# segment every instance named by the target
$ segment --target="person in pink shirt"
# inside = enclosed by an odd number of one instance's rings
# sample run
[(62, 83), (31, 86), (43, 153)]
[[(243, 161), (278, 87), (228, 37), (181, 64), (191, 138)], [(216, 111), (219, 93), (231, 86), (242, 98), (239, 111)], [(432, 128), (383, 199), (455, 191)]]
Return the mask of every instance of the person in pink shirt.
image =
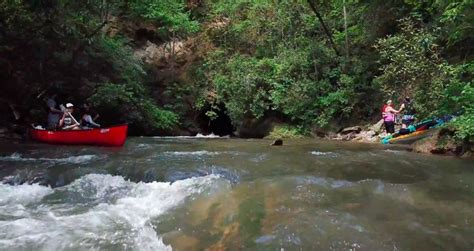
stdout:
[(395, 132), (395, 118), (396, 114), (400, 112), (400, 110), (395, 110), (392, 105), (392, 100), (388, 100), (382, 109), (382, 117), (384, 121), (385, 129), (386, 127), (386, 132), (392, 134)]

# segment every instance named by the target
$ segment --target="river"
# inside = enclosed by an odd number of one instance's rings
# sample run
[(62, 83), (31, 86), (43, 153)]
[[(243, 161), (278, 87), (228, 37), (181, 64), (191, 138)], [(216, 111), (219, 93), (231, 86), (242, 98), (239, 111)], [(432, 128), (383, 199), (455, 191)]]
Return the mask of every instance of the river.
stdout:
[(319, 141), (307, 139), (285, 141), (282, 147), (269, 146), (268, 140), (169, 138), (129, 138), (124, 148), (114, 148), (5, 143), (0, 144), (0, 250), (226, 250), (474, 250), (474, 166), (472, 160), (410, 153), (400, 148), (360, 144)]

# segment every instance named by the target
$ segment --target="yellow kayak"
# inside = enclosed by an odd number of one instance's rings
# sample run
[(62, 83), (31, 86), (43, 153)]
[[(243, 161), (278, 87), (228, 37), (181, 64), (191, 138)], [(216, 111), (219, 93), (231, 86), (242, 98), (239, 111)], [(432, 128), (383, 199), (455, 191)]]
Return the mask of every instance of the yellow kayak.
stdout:
[(423, 130), (421, 131), (416, 131), (412, 133), (404, 135), (399, 136), (395, 138), (390, 139), (388, 142), (391, 144), (410, 144), (417, 140), (431, 135), (432, 130)]

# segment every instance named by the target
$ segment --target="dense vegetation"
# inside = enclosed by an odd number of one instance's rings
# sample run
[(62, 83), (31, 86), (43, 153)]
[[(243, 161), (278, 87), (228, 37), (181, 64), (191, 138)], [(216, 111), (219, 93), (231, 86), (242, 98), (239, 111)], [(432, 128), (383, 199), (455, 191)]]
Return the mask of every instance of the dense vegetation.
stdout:
[[(235, 128), (246, 126), (247, 121), (258, 121), (271, 116), (275, 116), (293, 126), (297, 132), (305, 132), (313, 128), (378, 120), (382, 103), (390, 97), (398, 102), (405, 96), (413, 97), (420, 118), (457, 112), (462, 114), (453, 124), (460, 139), (471, 139), (474, 134), (474, 87), (472, 81), (474, 69), (474, 3), (469, 0), (384, 1), (324, 0), (293, 1), (235, 0), (165, 0), (95, 0), (81, 1), (49, 0), (7, 1), (0, 3), (1, 32), (0, 36), (1, 74), (6, 81), (2, 88), (2, 98), (28, 112), (31, 119), (42, 116), (40, 93), (53, 87), (61, 93), (76, 101), (87, 100), (97, 107), (110, 122), (127, 121), (140, 133), (158, 133), (163, 130), (191, 126), (195, 114), (202, 113), (211, 121), (223, 113), (228, 114)], [(155, 71), (152, 63), (137, 59), (133, 54), (138, 45), (137, 39), (122, 25), (135, 22), (146, 23), (154, 30), (146, 38), (159, 45), (170, 45), (171, 57), (165, 62), (167, 71)], [(193, 55), (179, 65), (175, 44), (184, 41)], [(164, 80), (157, 80), (156, 74), (170, 75)], [(123, 24), (114, 29), (113, 24)]]

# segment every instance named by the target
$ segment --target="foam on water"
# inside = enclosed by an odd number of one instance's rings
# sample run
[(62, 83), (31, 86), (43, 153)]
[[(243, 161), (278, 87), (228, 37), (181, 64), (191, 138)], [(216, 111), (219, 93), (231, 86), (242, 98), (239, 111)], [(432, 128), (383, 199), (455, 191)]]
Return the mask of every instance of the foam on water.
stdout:
[(218, 155), (222, 153), (227, 153), (225, 152), (212, 152), (203, 150), (201, 151), (176, 151), (172, 152), (168, 151), (169, 152), (164, 152), (164, 154), (169, 155), (173, 155), (184, 156), (188, 155), (195, 156), (213, 156)]
[(216, 135), (212, 133), (207, 135), (206, 135), (199, 133), (197, 135), (193, 136), (155, 136), (152, 138), (163, 139), (229, 139), (230, 137), (230, 135), (222, 136)]
[(386, 150), (382, 150), (385, 152), (397, 154), (399, 154), (403, 153), (403, 151), (390, 149), (384, 149)]
[(63, 163), (80, 164), (87, 163), (93, 160), (99, 159), (102, 157), (95, 155), (83, 155), (73, 156), (65, 158), (36, 158), (22, 157), (22, 155), (18, 153), (14, 153), (9, 156), (0, 156), (0, 161), (43, 161), (54, 162)]
[(230, 136), (229, 135), (223, 136), (216, 135), (213, 133), (206, 135), (204, 135), (199, 133), (194, 137), (199, 138), (230, 138)]
[[(26, 206), (22, 209), (26, 212), (20, 215), (14, 215), (12, 209), (18, 207), (18, 201), (11, 199), (3, 199), (2, 218), (0, 222), (0, 250), (30, 249), (35, 250), (94, 249), (170, 250), (171, 248), (162, 243), (159, 233), (154, 230), (151, 222), (181, 204), (188, 198), (207, 192), (218, 191), (220, 186), (228, 182), (214, 175), (187, 179), (169, 183), (165, 182), (137, 183), (126, 181), (122, 177), (98, 174), (89, 174), (64, 187), (53, 189), (36, 185), (25, 185), (17, 186), (1, 185), (0, 194), (11, 193), (11, 198), (15, 197), (22, 198)], [(93, 200), (97, 202), (87, 207), (87, 200)], [(78, 209), (81, 205), (86, 208)]]
[(325, 152), (315, 151), (311, 151), (311, 153), (312, 155), (321, 156), (336, 157), (337, 155), (336, 153), (332, 152)]
[(14, 186), (9, 185), (5, 184), (0, 184), (0, 206), (4, 206), (10, 204), (20, 204), (24, 205), (36, 202), (41, 200), (45, 196), (53, 192), (53, 188), (43, 186), (36, 184), (28, 185), (30, 184), (25, 184)]

